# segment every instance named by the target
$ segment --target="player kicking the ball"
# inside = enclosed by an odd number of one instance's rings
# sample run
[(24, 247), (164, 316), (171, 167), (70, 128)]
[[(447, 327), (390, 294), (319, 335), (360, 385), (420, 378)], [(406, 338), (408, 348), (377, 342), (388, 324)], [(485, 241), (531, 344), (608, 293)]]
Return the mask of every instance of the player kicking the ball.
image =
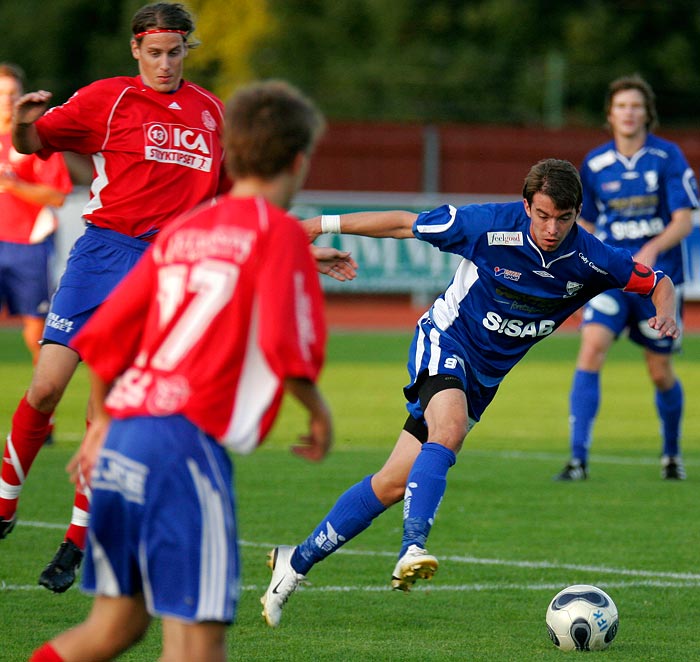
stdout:
[(272, 580), (262, 599), (264, 618), (271, 627), (279, 625), (283, 606), (312, 567), (367, 528), (378, 515), (404, 498), (403, 538), (391, 581), (393, 588), (408, 591), (417, 579), (430, 579), (438, 568), (438, 560), (426, 550), (427, 540), (446, 487), (446, 479), (465, 438), (492, 401), (502, 380), (534, 344), (552, 334), (570, 315), (596, 294), (614, 287), (651, 298), (657, 312), (648, 325), (661, 337), (677, 337), (675, 292), (671, 280), (661, 272), (635, 262), (630, 252), (605, 245), (575, 224), (582, 205), (582, 184), (575, 166), (566, 161), (546, 159), (533, 166), (524, 181), (523, 202), (441, 207), (418, 215), (403, 211), (367, 212), (314, 218), (304, 222), (311, 241), (324, 232), (404, 239), (412, 236), (463, 257), (450, 284), (418, 322), (409, 353), (410, 382), (404, 389), (409, 414), (393, 450), (383, 467), (346, 491), (308, 537), (296, 547), (280, 546), (271, 551)]

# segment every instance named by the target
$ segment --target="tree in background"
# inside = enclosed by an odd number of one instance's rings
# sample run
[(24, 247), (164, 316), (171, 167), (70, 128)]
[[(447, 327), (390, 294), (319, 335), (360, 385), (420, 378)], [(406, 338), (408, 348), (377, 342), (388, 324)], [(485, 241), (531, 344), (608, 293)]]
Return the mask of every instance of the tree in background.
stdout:
[(256, 77), (251, 65), (252, 56), (261, 38), (276, 29), (276, 19), (269, 13), (266, 0), (191, 0), (185, 4), (192, 9), (196, 19), (195, 37), (202, 42), (202, 47), (194, 50), (189, 54), (188, 71), (192, 80), (204, 85), (216, 93), (223, 99), (228, 98), (236, 86), (249, 81)]
[[(330, 119), (403, 120), (421, 122), (487, 122), (528, 125), (599, 125), (601, 102), (609, 79), (637, 71), (656, 89), (663, 126), (695, 124), (700, 100), (700, 41), (700, 4), (692, 0), (582, 0), (576, 3), (554, 3), (544, 0), (266, 0), (184, 0), (198, 18), (196, 36), (204, 45), (192, 52), (188, 70), (193, 80), (226, 98), (237, 84), (259, 77), (286, 78), (317, 99)], [(4, 28), (0, 59), (19, 62), (27, 72), (31, 87), (53, 90), (56, 102), (64, 101), (73, 90), (98, 78), (137, 71), (128, 49), (128, 21), (144, 0), (0, 0), (0, 23)]]

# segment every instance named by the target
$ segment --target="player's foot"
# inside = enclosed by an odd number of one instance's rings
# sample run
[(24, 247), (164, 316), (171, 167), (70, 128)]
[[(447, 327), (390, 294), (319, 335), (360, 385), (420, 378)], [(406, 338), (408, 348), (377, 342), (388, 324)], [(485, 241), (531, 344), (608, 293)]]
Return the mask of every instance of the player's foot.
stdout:
[(269, 552), (267, 565), (272, 571), (272, 577), (267, 590), (260, 600), (263, 607), (262, 615), (270, 627), (278, 627), (282, 614), (282, 609), (288, 599), (301, 583), (305, 580), (305, 576), (296, 572), (291, 565), (291, 558), (296, 547), (288, 546), (278, 546)]
[(586, 464), (576, 459), (571, 459), (560, 473), (554, 476), (554, 480), (561, 481), (579, 481), (587, 479), (588, 476)]
[(672, 456), (664, 455), (661, 459), (661, 475), (663, 479), (670, 480), (686, 480), (686, 473), (680, 456)]
[(418, 579), (422, 579), (431, 580), (438, 568), (438, 560), (426, 550), (421, 548), (416, 545), (410, 545), (407, 550), (397, 563), (392, 575), (391, 585), (393, 589), (408, 592)]
[(60, 593), (64, 592), (73, 585), (76, 577), (76, 573), (81, 563), (83, 556), (83, 551), (70, 540), (65, 540), (59, 547), (54, 557), (41, 574), (38, 583), (54, 593)]
[(15, 526), (16, 522), (16, 515), (13, 515), (11, 519), (7, 520), (0, 518), (0, 539), (4, 539), (11, 533)]

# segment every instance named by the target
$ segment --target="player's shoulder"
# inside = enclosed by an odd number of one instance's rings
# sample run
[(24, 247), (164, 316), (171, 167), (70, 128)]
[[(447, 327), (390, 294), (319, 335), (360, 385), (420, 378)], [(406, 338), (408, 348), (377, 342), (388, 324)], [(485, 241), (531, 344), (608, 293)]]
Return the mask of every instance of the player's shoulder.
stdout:
[(499, 202), (487, 203), (476, 205), (470, 205), (473, 216), (481, 221), (487, 228), (500, 229), (505, 229), (516, 228), (523, 224), (528, 222), (528, 218), (522, 200), (508, 202)]
[(132, 88), (137, 90), (138, 86), (138, 79), (130, 76), (117, 76), (97, 80), (78, 90), (79, 95), (87, 93), (94, 94), (119, 94), (126, 89)]
[(662, 159), (675, 158), (683, 158), (681, 149), (678, 144), (672, 141), (653, 134), (648, 134), (645, 145), (647, 152)]
[(215, 94), (197, 84), (190, 81), (184, 80), (182, 85), (176, 94), (185, 94), (189, 96), (196, 97), (200, 99), (202, 103), (209, 104), (223, 112), (224, 104)]
[(616, 163), (617, 159), (614, 142), (611, 140), (597, 146), (589, 151), (584, 158), (582, 167), (589, 170), (595, 174), (606, 168)]

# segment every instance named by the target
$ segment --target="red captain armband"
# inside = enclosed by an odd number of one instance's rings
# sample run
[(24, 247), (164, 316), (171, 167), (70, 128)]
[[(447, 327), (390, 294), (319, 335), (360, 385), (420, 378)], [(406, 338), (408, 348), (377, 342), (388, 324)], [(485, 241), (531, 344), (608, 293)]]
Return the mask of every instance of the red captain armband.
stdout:
[(666, 275), (660, 271), (656, 272), (648, 266), (641, 263), (635, 262), (632, 273), (627, 284), (622, 290), (626, 292), (631, 292), (643, 295), (649, 295), (653, 292), (658, 281)]

